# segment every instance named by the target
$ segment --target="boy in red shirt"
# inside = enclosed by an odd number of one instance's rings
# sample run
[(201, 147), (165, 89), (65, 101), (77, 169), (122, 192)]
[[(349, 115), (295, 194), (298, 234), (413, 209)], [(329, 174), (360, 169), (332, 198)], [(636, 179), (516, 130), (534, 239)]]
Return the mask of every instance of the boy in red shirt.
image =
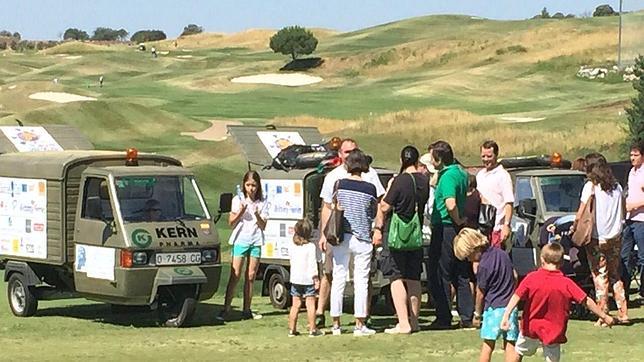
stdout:
[(609, 326), (614, 323), (614, 319), (602, 311), (586, 293), (570, 279), (564, 276), (559, 269), (562, 263), (564, 251), (562, 246), (556, 242), (544, 246), (541, 251), (541, 268), (536, 271), (529, 273), (519, 285), (507, 306), (501, 322), (501, 329), (506, 330), (510, 328), (509, 318), (511, 312), (521, 299), (525, 301), (519, 337), (514, 348), (518, 354), (517, 361), (521, 361), (523, 356), (530, 356), (534, 354), (539, 346), (543, 346), (544, 357), (546, 361), (560, 361), (560, 344), (567, 343), (566, 332), (571, 301), (583, 304), (591, 311), (597, 315)]

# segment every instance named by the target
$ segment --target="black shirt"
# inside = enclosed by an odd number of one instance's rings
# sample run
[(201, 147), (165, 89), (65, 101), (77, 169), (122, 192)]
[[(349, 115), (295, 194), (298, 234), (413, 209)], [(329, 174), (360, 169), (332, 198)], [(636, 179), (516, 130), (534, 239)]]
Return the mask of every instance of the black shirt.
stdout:
[[(417, 209), (421, 225), (423, 222), (424, 209), (429, 197), (429, 180), (426, 175), (419, 173), (407, 173), (405, 172), (395, 177), (390, 188), (386, 194), (384, 201), (393, 207), (393, 211), (404, 220), (410, 220)], [(414, 183), (412, 176), (414, 177), (416, 189), (414, 191)]]

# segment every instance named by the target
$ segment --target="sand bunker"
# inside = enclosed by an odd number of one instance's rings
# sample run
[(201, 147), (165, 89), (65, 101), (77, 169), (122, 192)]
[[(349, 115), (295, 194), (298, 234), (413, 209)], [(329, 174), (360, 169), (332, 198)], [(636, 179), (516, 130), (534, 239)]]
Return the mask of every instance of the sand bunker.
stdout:
[(193, 56), (191, 55), (180, 55), (178, 56), (177, 57), (177, 58), (186, 59), (193, 58)]
[(58, 92), (39, 92), (29, 95), (29, 99), (42, 100), (49, 101), (59, 103), (65, 103), (83, 101), (95, 101), (96, 98), (89, 97), (72, 94), (68, 93)]
[(167, 55), (171, 52), (167, 51), (159, 51), (158, 53), (161, 55)]
[(65, 59), (73, 60), (74, 59), (79, 59), (83, 57), (82, 55), (78, 55), (74, 56), (66, 56)]
[(8, 89), (12, 90), (16, 88), (18, 86), (14, 85), (10, 85), (9, 87), (8, 85)]
[(500, 117), (500, 119), (506, 123), (528, 123), (540, 121), (547, 119), (544, 117), (535, 118), (531, 117)]
[(231, 79), (231, 83), (258, 84), (267, 84), (289, 86), (301, 86), (313, 84), (321, 82), (323, 80), (321, 77), (311, 76), (299, 73), (290, 73), (286, 74), (264, 74), (249, 76), (239, 77)]
[(242, 125), (242, 123), (237, 121), (225, 121), (211, 120), (211, 127), (203, 131), (199, 132), (182, 132), (181, 135), (184, 136), (191, 136), (197, 140), (214, 141), (222, 141), (226, 139), (228, 135), (227, 131), (226, 126), (231, 125)]

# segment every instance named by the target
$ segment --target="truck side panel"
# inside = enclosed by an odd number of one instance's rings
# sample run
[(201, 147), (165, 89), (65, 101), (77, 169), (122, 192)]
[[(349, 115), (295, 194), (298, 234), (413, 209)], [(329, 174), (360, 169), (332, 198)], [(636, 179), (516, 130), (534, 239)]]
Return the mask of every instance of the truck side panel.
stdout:
[(63, 207), (62, 200), (62, 182), (49, 180), (47, 182), (47, 258), (45, 263), (54, 264), (64, 264), (63, 226), (62, 213), (61, 211)]

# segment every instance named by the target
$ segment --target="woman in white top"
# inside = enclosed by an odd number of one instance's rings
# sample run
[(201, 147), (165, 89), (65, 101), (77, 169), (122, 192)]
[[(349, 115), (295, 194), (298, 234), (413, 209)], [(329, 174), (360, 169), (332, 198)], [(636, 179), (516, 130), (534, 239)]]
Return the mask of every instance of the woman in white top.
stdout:
[(251, 313), (252, 287), (259, 264), (262, 246), (264, 242), (264, 230), (266, 225), (267, 213), (262, 193), (260, 175), (255, 171), (248, 171), (243, 178), (243, 192), (233, 198), (231, 210), (229, 217), (229, 223), (233, 230), (229, 242), (232, 246), (232, 257), (231, 270), (225, 298), (224, 309), (217, 318), (224, 321), (226, 315), (231, 309), (232, 300), (235, 288), (241, 276), (243, 265), (246, 264), (242, 317), (246, 319), (260, 319), (261, 315)]
[[(620, 256), (622, 223), (624, 219), (624, 210), (623, 191), (613, 174), (604, 156), (598, 153), (592, 153), (586, 156), (586, 170), (589, 181), (585, 185), (582, 191), (580, 206), (576, 216), (575, 226), (591, 196), (595, 195), (595, 222), (593, 227), (592, 242), (585, 248), (593, 277), (598, 305), (606, 312), (608, 312), (608, 296), (610, 285), (612, 286), (614, 298), (618, 308), (618, 320), (622, 323), (628, 323), (628, 313), (623, 282), (620, 277)], [(602, 325), (602, 321), (598, 320), (597, 325)]]

